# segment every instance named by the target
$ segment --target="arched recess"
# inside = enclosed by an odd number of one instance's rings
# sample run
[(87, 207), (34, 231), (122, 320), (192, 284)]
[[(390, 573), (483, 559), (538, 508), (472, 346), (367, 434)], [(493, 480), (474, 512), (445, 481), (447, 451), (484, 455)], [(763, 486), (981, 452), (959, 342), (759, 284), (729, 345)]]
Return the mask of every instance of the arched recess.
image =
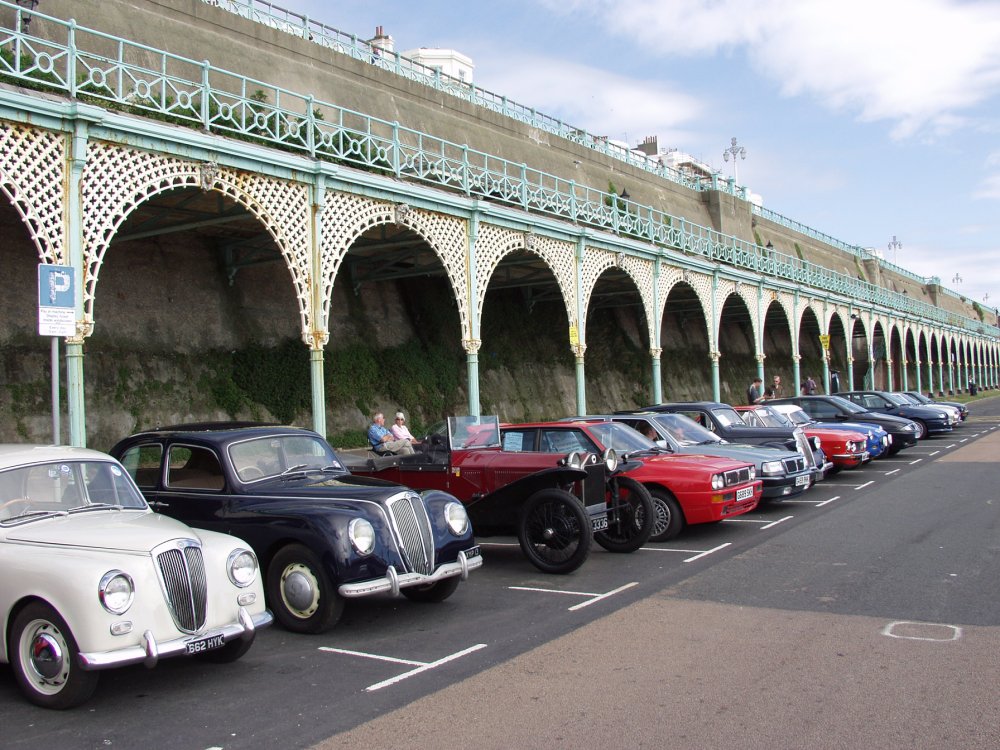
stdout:
[(676, 281), (663, 297), (663, 310), (660, 329), (660, 339), (663, 385), (663, 392), (667, 400), (694, 400), (707, 398), (704, 388), (706, 380), (705, 374), (709, 368), (708, 352), (712, 350), (709, 314), (705, 300), (692, 283), (698, 280), (689, 275), (687, 280)]
[[(588, 345), (587, 352), (587, 368), (596, 375), (586, 379), (586, 404), (589, 412), (600, 413), (631, 406), (641, 406), (649, 402), (651, 391), (650, 382), (650, 331), (656, 329), (649, 322), (642, 292), (631, 275), (624, 270), (624, 264), (609, 267), (601, 274), (591, 288), (585, 315)], [(622, 393), (622, 389), (633, 384), (639, 385), (632, 393)], [(619, 372), (625, 378), (615, 377)]]
[(889, 343), (892, 330), (886, 328), (882, 320), (876, 318), (872, 325), (870, 366), (864, 382), (864, 387), (870, 389), (884, 389), (888, 386), (889, 378), (889, 366), (887, 361), (890, 355), (890, 348)]
[(767, 376), (764, 381), (765, 390), (773, 385), (774, 377), (780, 377), (784, 396), (796, 396), (797, 385), (794, 379), (794, 346), (790, 321), (786, 308), (780, 299), (775, 299), (765, 308), (762, 329), (763, 351)]
[(40, 263), (67, 264), (63, 241), (65, 207), (64, 202), (64, 187), (67, 181), (67, 136), (62, 133), (0, 121), (0, 190), (9, 200), (23, 221), (37, 250)]
[(88, 328), (92, 330), (96, 287), (101, 266), (109, 244), (120, 226), (138, 205), (161, 193), (183, 187), (217, 190), (240, 204), (260, 220), (277, 245), (291, 274), (298, 304), (302, 337), (307, 343), (310, 337), (312, 304), (310, 291), (311, 245), (310, 209), (308, 189), (304, 184), (279, 180), (258, 174), (239, 172), (211, 163), (199, 163), (127, 148), (106, 142), (92, 141), (88, 144), (87, 162), (81, 179), (81, 200), (83, 207), (83, 239), (85, 278), (83, 283), (84, 319)]
[(322, 300), (323, 326), (329, 319), (334, 284), (346, 254), (362, 236), (389, 225), (401, 227), (414, 233), (429, 247), (441, 262), (457, 305), (463, 339), (471, 338), (469, 300), (465, 269), (465, 259), (468, 251), (467, 222), (459, 218), (413, 208), (405, 204), (396, 204), (347, 193), (327, 192), (321, 220), (322, 232), (321, 248)]
[(904, 354), (904, 350), (903, 335), (897, 322), (893, 322), (889, 326), (888, 357), (891, 362), (890, 370), (888, 373), (887, 380), (881, 389), (888, 390), (892, 390), (901, 386), (902, 380), (902, 370)]
[[(824, 352), (820, 338), (823, 333), (819, 317), (811, 305), (807, 305), (801, 310), (798, 335), (798, 346), (800, 358), (800, 380), (803, 384), (810, 376), (817, 385), (818, 390), (823, 388), (824, 371), (823, 367), (824, 357)], [(831, 334), (830, 345), (832, 353), (838, 348), (843, 352), (843, 329), (839, 328), (836, 338)], [(791, 395), (786, 387), (786, 395)]]
[(655, 337), (654, 321), (652, 316), (655, 309), (653, 298), (653, 273), (654, 267), (652, 261), (587, 245), (581, 269), (579, 297), (581, 308), (584, 312), (584, 320), (579, 329), (580, 342), (586, 344), (586, 321), (589, 316), (590, 301), (598, 280), (610, 269), (617, 268), (624, 274), (631, 278), (642, 305), (645, 325), (647, 326), (646, 341), (652, 341)]
[[(873, 367), (873, 347), (870, 342), (870, 338), (863, 319), (855, 313), (849, 318), (851, 363), (849, 368), (840, 371), (841, 390), (853, 390), (865, 388), (870, 381), (869, 374), (874, 372)], [(831, 329), (835, 320), (843, 320), (838, 316), (834, 316), (831, 320)], [(848, 371), (852, 377), (845, 376)], [(836, 368), (831, 367), (831, 371)]]
[[(937, 376), (933, 369), (932, 361), (936, 363), (937, 359), (933, 352), (927, 331), (921, 327), (916, 331), (916, 356), (919, 364), (916, 364), (918, 375), (918, 380), (921, 391), (926, 392), (932, 388)], [(916, 390), (918, 383), (911, 383), (910, 390)]]
[(907, 324), (903, 330), (903, 337), (904, 357), (900, 364), (901, 379), (894, 384), (894, 390), (915, 389), (918, 381), (917, 368), (918, 354), (913, 325)]
[[(744, 403), (747, 386), (758, 371), (756, 355), (757, 345), (753, 317), (744, 297), (734, 291), (723, 302), (719, 311), (718, 338), (718, 351), (722, 354), (719, 361), (720, 379), (720, 399), (728, 403)], [(702, 398), (710, 398), (712, 394), (704, 394)]]

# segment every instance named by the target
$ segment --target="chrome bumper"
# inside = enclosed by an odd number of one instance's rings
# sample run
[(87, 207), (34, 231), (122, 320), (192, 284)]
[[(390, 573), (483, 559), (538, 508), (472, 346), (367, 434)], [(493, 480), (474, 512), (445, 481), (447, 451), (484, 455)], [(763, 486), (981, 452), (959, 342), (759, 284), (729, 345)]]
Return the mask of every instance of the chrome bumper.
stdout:
[(482, 566), (484, 560), (476, 547), (476, 555), (470, 558), (465, 551), (459, 551), (456, 562), (443, 564), (429, 575), (414, 573), (398, 574), (393, 566), (388, 567), (385, 577), (366, 581), (342, 584), (338, 589), (338, 593), (345, 598), (355, 598), (387, 592), (397, 596), (402, 588), (427, 585), (448, 578), (459, 576), (464, 580), (468, 577), (469, 572)]
[(251, 616), (244, 607), (240, 607), (237, 622), (204, 632), (158, 643), (150, 630), (144, 632), (141, 644), (127, 647), (119, 650), (100, 652), (80, 653), (78, 658), (81, 668), (88, 671), (99, 670), (141, 663), (150, 668), (155, 667), (160, 658), (175, 656), (185, 654), (188, 643), (199, 640), (207, 636), (222, 635), (225, 642), (239, 639), (253, 641), (257, 629), (269, 626), (273, 621), (273, 615), (267, 610)]

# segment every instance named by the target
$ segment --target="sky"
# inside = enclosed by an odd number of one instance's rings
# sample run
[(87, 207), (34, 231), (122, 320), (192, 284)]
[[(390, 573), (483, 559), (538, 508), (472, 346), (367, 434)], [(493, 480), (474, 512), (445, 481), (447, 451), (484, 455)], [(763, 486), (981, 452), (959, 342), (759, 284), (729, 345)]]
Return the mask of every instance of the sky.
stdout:
[(660, 147), (688, 152), (729, 178), (735, 161), (722, 158), (734, 137), (747, 156), (735, 162), (739, 183), (761, 196), (765, 207), (849, 244), (880, 250), (886, 259), (920, 276), (937, 276), (947, 288), (990, 307), (1000, 306), (1000, 2), (967, 0), (507, 0), (463, 4), (438, 0), (370, 0), (350, 4), (320, 0), (283, 0), (275, 4), (367, 40), (381, 25), (401, 52), (427, 46), (454, 49), (473, 58), (475, 84), (593, 133), (634, 145), (655, 134)]

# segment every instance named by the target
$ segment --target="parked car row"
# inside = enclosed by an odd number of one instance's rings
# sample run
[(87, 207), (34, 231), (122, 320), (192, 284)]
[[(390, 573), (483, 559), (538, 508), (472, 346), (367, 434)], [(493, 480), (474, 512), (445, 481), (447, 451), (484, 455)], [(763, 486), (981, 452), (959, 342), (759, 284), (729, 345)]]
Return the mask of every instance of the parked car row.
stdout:
[(483, 562), (475, 535), (514, 534), (529, 562), (548, 573), (569, 573), (585, 563), (593, 542), (620, 554), (675, 537), (688, 525), (717, 522), (753, 510), (759, 503), (804, 493), (831, 470), (849, 469), (912, 445), (930, 433), (953, 429), (966, 415), (948, 405), (911, 403), (903, 394), (853, 392), (840, 396), (807, 396), (736, 408), (715, 402), (658, 404), (639, 411), (573, 417), (553, 422), (501, 424), (496, 416), (453, 417), (424, 440), (415, 454), (374, 458), (338, 456), (321, 436), (303, 428), (237, 423), (183, 425), (139, 433), (117, 443), (109, 454), (69, 447), (0, 446), (0, 615), (3, 623), (0, 662), (8, 662), (26, 699), (43, 707), (69, 709), (92, 695), (101, 670), (139, 662), (152, 668), (164, 657), (191, 656), (221, 663), (237, 660), (252, 646), (256, 632), (276, 620), (291, 632), (321, 633), (336, 625), (347, 599), (387, 592), (423, 602), (443, 602)]

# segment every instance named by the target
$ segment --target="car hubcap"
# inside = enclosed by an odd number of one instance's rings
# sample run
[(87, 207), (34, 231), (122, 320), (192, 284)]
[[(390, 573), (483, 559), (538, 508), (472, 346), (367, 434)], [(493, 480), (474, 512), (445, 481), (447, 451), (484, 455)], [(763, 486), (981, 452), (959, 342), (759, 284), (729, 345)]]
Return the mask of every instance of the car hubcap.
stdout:
[(310, 569), (300, 563), (295, 563), (287, 567), (282, 575), (281, 594), (286, 607), (293, 615), (305, 619), (314, 614), (318, 608), (319, 592), (318, 582)]
[(69, 676), (69, 663), (66, 657), (67, 645), (61, 633), (50, 622), (39, 620), (32, 623), (23, 633), (21, 640), (21, 661), (29, 673), (25, 675), (34, 683), (35, 688), (41, 692), (52, 694), (59, 692), (65, 684)]

